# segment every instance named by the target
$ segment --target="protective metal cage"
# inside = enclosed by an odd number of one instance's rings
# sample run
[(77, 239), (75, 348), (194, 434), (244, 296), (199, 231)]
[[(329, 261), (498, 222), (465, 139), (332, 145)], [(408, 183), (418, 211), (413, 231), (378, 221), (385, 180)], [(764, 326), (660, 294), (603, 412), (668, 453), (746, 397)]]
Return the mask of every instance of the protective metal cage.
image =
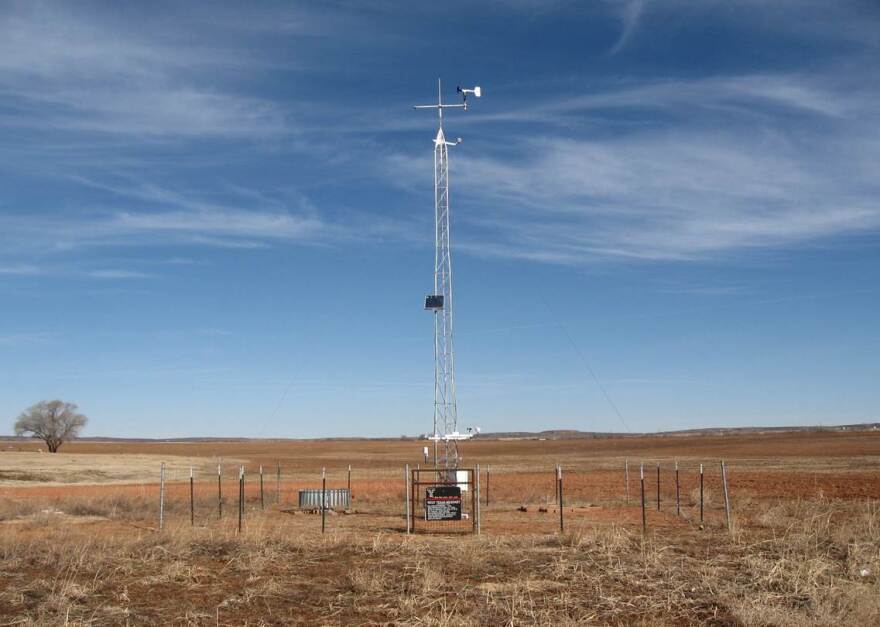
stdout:
[(417, 469), (411, 469), (407, 514), (409, 518), (407, 528), (413, 532), (440, 533), (460, 533), (465, 532), (480, 533), (480, 521), (479, 484), (475, 469)]

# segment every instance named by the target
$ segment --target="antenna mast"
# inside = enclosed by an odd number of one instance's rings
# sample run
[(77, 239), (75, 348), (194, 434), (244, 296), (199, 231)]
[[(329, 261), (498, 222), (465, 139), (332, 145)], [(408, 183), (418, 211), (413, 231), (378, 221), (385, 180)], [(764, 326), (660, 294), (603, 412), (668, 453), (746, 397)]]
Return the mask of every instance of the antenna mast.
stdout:
[(480, 87), (469, 89), (456, 88), (462, 99), (462, 103), (446, 104), (442, 102), (442, 84), (438, 78), (437, 104), (415, 106), (416, 109), (436, 109), (438, 114), (438, 129), (434, 142), (435, 253), (434, 274), (434, 291), (426, 297), (425, 309), (434, 313), (434, 412), (433, 419), (434, 465), (449, 469), (456, 469), (459, 464), (457, 440), (469, 437), (459, 435), (457, 428), (457, 411), (454, 366), (453, 327), (453, 292), (450, 231), (448, 148), (462, 142), (459, 137), (455, 142), (447, 142), (443, 130), (443, 110), (450, 108), (468, 109), (467, 95), (472, 94), (476, 97), (481, 97)]

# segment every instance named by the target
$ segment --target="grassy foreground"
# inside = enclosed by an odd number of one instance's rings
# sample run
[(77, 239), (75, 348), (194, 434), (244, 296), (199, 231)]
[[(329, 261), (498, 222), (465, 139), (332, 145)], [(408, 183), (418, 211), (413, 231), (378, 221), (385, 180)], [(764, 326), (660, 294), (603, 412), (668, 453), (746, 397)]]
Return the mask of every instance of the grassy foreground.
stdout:
[(311, 518), (273, 512), (251, 519), (240, 536), (231, 522), (192, 528), (178, 519), (160, 534), (143, 515), (143, 503), (118, 497), (85, 503), (60, 501), (47, 508), (6, 501), (0, 512), (0, 624), (70, 625), (179, 624), (229, 625), (314, 624), (574, 624), (861, 625), (880, 624), (880, 510), (875, 501), (806, 500), (751, 506), (749, 519), (739, 519), (735, 534), (700, 531), (697, 527), (651, 532), (643, 539), (637, 529), (605, 525), (564, 535), (519, 535), (444, 537), (409, 537), (397, 532), (337, 530), (322, 536)]

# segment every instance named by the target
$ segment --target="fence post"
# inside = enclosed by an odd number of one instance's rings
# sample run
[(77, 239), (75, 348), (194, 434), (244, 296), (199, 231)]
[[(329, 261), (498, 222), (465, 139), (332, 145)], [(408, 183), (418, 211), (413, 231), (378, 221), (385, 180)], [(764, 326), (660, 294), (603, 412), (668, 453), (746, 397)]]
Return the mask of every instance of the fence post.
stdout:
[(645, 486), (644, 465), (643, 461), (640, 465), (640, 473), (641, 495), (642, 526), (643, 534), (645, 536), (647, 528), (646, 517), (646, 505)]
[(474, 496), (475, 522), (474, 520), (476, 534), (479, 535), (481, 532), (481, 522), (480, 479), (480, 467), (477, 463), (475, 473), (475, 487)]
[(564, 533), (563, 505), (563, 488), (562, 469), (561, 465), (557, 465), (558, 500), (559, 514), (560, 533)]
[(554, 468), (554, 480), (553, 478), (555, 492), (554, 495), (554, 502), (558, 502), (559, 495), (558, 490), (559, 487), (558, 482), (558, 472), (559, 464), (557, 463)]
[(281, 501), (281, 474), (280, 461), (276, 461), (276, 503), (280, 505)]
[(261, 464), (259, 467), (260, 495), (260, 499), (261, 511), (264, 510), (264, 484), (263, 467)]
[(160, 482), (159, 515), (159, 530), (162, 531), (164, 524), (164, 511), (165, 489), (165, 464), (163, 461), (160, 466)]
[(490, 467), (491, 466), (487, 465), (486, 470), (486, 484), (485, 488), (486, 492), (486, 505), (488, 508), (490, 501)]
[(222, 518), (222, 464), (218, 462), (217, 473), (218, 481), (217, 485), (218, 489), (218, 518)]
[(628, 459), (625, 459), (625, 496), (626, 504), (628, 505), (630, 501), (630, 493), (629, 476), (628, 463)]
[(680, 517), (681, 516), (680, 509), (680, 494), (679, 471), (679, 467), (678, 460), (675, 460), (675, 475), (676, 497), (676, 515)]
[(660, 483), (660, 462), (658, 461), (656, 470), (657, 478), (657, 484), (656, 488), (657, 496), (657, 510), (660, 511), (661, 507)]
[(721, 462), (722, 480), (725, 505), (725, 512), (727, 527), (729, 532), (732, 532), (732, 526), (730, 506), (727, 480), (726, 467), (723, 459)]
[(238, 511), (238, 531), (240, 535), (242, 528), (243, 507), (244, 495), (244, 466), (240, 466), (239, 473), (239, 488)]
[(700, 465), (700, 520), (701, 527), (704, 522), (704, 468), (702, 462)]
[(326, 476), (325, 469), (326, 468), (322, 467), (322, 488), (321, 511), (321, 528), (322, 534), (325, 533), (326, 519)]
[(194, 526), (194, 473), (192, 465), (190, 471), (190, 496), (191, 522), (191, 526)]
[(410, 474), (409, 464), (405, 464), (405, 506), (406, 528), (406, 532), (408, 535), (411, 531), (411, 519), (410, 514), (412, 505), (411, 502), (411, 496), (410, 483), (411, 479)]
[(351, 466), (349, 463), (348, 467), (347, 482), (348, 494), (348, 498), (349, 502), (348, 503), (350, 509), (351, 507), (351, 502), (353, 499), (351, 483)]

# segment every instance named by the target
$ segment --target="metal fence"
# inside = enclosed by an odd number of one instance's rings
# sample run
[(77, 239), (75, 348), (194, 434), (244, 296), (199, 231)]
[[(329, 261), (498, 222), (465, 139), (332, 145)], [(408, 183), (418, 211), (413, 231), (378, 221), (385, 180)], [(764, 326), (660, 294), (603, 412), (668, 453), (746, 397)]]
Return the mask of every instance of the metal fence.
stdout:
[[(850, 471), (874, 468), (869, 461), (839, 460), (819, 469), (794, 460), (735, 460), (725, 467), (727, 491), (719, 460), (676, 459), (633, 460), (606, 458), (562, 461), (562, 507), (558, 472), (554, 464), (524, 466), (516, 463), (467, 468), (467, 478), (453, 480), (414, 464), (405, 471), (405, 460), (397, 465), (383, 460), (381, 465), (359, 467), (339, 463), (327, 469), (323, 481), (320, 467), (310, 468), (301, 463), (240, 464), (237, 460), (203, 460), (190, 468), (170, 458), (162, 472), (158, 466), (153, 477), (124, 484), (0, 486), (0, 517), (38, 516), (57, 511), (72, 515), (137, 518), (157, 528), (172, 525), (210, 526), (225, 525), (246, 529), (248, 524), (270, 516), (281, 525), (302, 513), (297, 524), (316, 528), (453, 533), (480, 531), (490, 534), (549, 533), (612, 525), (657, 532), (686, 527), (725, 531), (749, 520), (757, 505), (822, 495), (831, 498), (877, 498), (878, 485), (846, 480)], [(453, 485), (461, 487), (460, 518), (434, 519), (448, 494), (427, 492), (429, 488)], [(324, 508), (313, 498), (326, 486), (328, 496)], [(307, 515), (317, 509), (328, 516), (324, 523)], [(428, 498), (432, 498), (432, 516), (429, 512)]]

